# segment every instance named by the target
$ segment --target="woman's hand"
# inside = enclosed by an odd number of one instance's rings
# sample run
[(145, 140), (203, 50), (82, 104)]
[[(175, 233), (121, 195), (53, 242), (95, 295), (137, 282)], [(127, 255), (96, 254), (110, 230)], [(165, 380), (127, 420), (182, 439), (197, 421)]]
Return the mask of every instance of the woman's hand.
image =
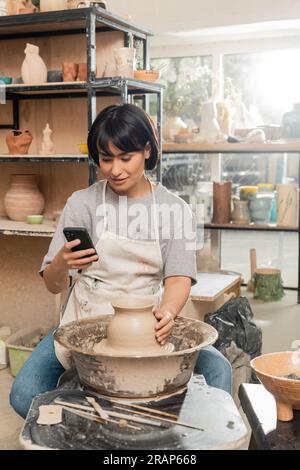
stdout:
[(158, 307), (153, 310), (153, 312), (155, 316), (158, 321), (157, 325), (155, 327), (155, 336), (157, 340), (161, 345), (165, 344), (166, 340), (171, 333), (172, 329), (174, 325), (174, 320), (173, 316), (170, 311), (164, 308), (162, 308)]
[(80, 270), (88, 268), (94, 262), (98, 260), (98, 256), (93, 248), (85, 250), (71, 251), (72, 248), (80, 245), (81, 241), (77, 239), (70, 242), (65, 243), (61, 251), (61, 257), (67, 269), (75, 269)]

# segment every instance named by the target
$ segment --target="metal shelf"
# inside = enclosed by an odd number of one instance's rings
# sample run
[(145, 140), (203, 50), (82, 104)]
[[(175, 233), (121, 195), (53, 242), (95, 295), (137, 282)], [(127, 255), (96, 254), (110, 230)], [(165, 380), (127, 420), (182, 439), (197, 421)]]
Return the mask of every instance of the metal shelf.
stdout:
[(91, 7), (93, 8), (85, 8), (28, 14), (13, 15), (0, 17), (0, 39), (12, 39), (30, 37), (38, 37), (55, 35), (74, 34), (82, 34), (86, 32), (86, 19), (92, 12), (96, 17), (96, 32), (102, 32), (115, 30), (134, 34), (137, 37), (144, 39), (148, 36), (153, 36), (152, 32), (146, 28), (142, 28), (124, 19), (101, 8)]
[(210, 223), (212, 224), (205, 224), (204, 227), (205, 229), (222, 230), (239, 230), (246, 231), (244, 230), (251, 231), (262, 231), (293, 232), (299, 232), (299, 227), (286, 227), (278, 226), (274, 224), (254, 224), (254, 223), (242, 225), (230, 223), (228, 224), (216, 224)]
[(196, 144), (198, 143), (188, 144), (164, 143), (163, 146), (163, 153), (167, 154), (170, 153), (206, 153), (206, 154), (210, 153), (214, 154), (219, 153), (251, 153), (300, 153), (300, 139), (294, 139), (292, 140), (283, 140), (264, 143), (260, 144), (255, 143), (232, 143), (210, 144)]

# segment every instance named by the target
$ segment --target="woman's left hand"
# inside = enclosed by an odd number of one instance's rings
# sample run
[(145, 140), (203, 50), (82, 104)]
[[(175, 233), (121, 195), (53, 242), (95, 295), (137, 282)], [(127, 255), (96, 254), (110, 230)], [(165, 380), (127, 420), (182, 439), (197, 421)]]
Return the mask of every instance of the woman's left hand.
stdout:
[(155, 327), (155, 336), (158, 342), (163, 345), (170, 334), (174, 325), (174, 318), (170, 311), (167, 311), (169, 310), (162, 308), (158, 307), (153, 310), (153, 313), (158, 321), (157, 325)]

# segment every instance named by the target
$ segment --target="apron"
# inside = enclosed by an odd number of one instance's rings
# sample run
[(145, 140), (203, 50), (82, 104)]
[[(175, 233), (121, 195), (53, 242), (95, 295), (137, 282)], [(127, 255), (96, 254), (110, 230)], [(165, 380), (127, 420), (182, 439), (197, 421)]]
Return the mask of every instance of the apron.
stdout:
[[(111, 304), (113, 300), (127, 295), (141, 297), (153, 301), (158, 307), (160, 299), (160, 289), (163, 272), (163, 264), (159, 240), (158, 217), (155, 196), (151, 182), (148, 179), (151, 189), (153, 204), (151, 216), (154, 221), (155, 239), (150, 241), (130, 239), (108, 231), (108, 224), (106, 206), (106, 194), (107, 180), (103, 186), (104, 227), (101, 237), (95, 247), (99, 257), (98, 261), (78, 274), (69, 294), (60, 322), (60, 326), (73, 321), (93, 316), (114, 314), (114, 310)], [(71, 352), (54, 341), (56, 357), (65, 369), (71, 368)]]

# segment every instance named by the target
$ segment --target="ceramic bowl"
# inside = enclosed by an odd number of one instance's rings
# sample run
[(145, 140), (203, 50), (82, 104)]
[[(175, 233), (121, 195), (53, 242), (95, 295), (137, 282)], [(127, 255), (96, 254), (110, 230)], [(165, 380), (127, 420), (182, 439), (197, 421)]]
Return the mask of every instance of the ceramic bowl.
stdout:
[(288, 378), (286, 376), (296, 377), (300, 377), (300, 351), (285, 351), (287, 352), (270, 353), (255, 358), (251, 361), (251, 365), (257, 376), (264, 386), (274, 397), (276, 401), (277, 413), (278, 420), (283, 421), (291, 421), (293, 418), (293, 409), (300, 409), (300, 380)]
[(12, 83), (12, 77), (2, 76), (0, 76), (0, 84), (4, 84), (7, 85)]
[(87, 156), (88, 152), (88, 147), (86, 143), (81, 143), (79, 144), (78, 145), (79, 149), (82, 154), (86, 154)]
[(136, 70), (138, 71), (134, 71), (134, 78), (138, 80), (149, 81), (153, 82), (159, 79), (161, 74), (159, 70)]
[(43, 222), (43, 215), (28, 215), (27, 218), (27, 223), (30, 224), (36, 225), (44, 223)]

